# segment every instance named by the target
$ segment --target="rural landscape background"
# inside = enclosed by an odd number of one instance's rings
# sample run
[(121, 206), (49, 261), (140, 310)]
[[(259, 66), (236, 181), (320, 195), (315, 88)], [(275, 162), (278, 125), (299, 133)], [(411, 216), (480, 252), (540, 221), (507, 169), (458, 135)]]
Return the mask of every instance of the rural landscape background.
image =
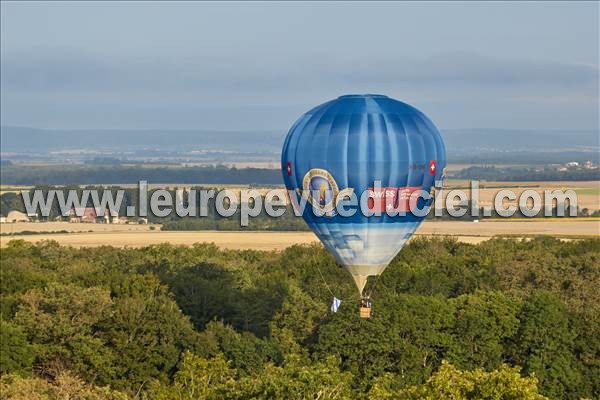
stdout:
[[(0, 399), (580, 399), (600, 398), (600, 204), (599, 3), (248, 3), (133, 3), (1, 2), (0, 251)], [(239, 213), (228, 219), (217, 215), (212, 201), (208, 217), (126, 215), (127, 206), (139, 206), (138, 181), (148, 181), (150, 191), (188, 189), (284, 191), (279, 152), (288, 129), (299, 115), (322, 101), (350, 93), (381, 92), (415, 105), (430, 115), (441, 131), (447, 147), (448, 171), (443, 195), (479, 182), (480, 198), (463, 202), (463, 207), (488, 208), (498, 191), (574, 190), (578, 204), (564, 204), (576, 216), (492, 216), (430, 216), (379, 279), (368, 280), (367, 291), (373, 293), (373, 317), (364, 321), (357, 315), (358, 297), (351, 279), (288, 204), (284, 218), (271, 218), (263, 212), (241, 228)], [(48, 217), (26, 211), (21, 193), (37, 190), (125, 189), (125, 199), (119, 211), (103, 217), (88, 203), (83, 216), (65, 216), (54, 206)], [(337, 313), (329, 311), (333, 296), (343, 300)]]

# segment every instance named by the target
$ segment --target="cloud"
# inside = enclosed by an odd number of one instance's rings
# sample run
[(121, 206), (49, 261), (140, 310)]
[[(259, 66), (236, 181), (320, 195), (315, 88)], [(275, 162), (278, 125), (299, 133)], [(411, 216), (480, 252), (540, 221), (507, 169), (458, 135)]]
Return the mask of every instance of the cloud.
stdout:
[[(62, 47), (39, 47), (20, 51), (2, 52), (2, 99), (3, 123), (38, 126), (44, 123), (80, 118), (79, 126), (86, 126), (85, 116), (96, 126), (103, 120), (99, 115), (113, 115), (104, 119), (114, 126), (130, 126), (140, 121), (150, 121), (154, 124), (175, 124), (180, 121), (187, 127), (207, 122), (218, 123), (232, 113), (246, 119), (242, 124), (263, 126), (257, 115), (283, 110), (282, 118), (263, 118), (271, 123), (284, 125), (295, 116), (294, 105), (300, 111), (316, 102), (344, 93), (378, 91), (391, 94), (400, 93), (402, 98), (430, 105), (435, 109), (456, 111), (460, 117), (450, 116), (453, 126), (468, 127), (474, 117), (470, 110), (477, 109), (478, 126), (499, 126), (496, 122), (485, 125), (485, 118), (497, 112), (494, 107), (501, 106), (506, 113), (523, 114), (530, 106), (532, 118), (539, 119), (545, 109), (550, 116), (538, 122), (540, 126), (552, 123), (552, 115), (559, 109), (588, 124), (597, 119), (599, 69), (597, 65), (549, 62), (537, 60), (494, 58), (472, 53), (447, 53), (425, 58), (413, 58), (391, 55), (347, 54), (330, 57), (326, 55), (276, 57), (223, 56), (219, 57), (191, 53), (180, 59), (171, 59), (158, 55), (117, 57)], [(559, 119), (563, 125), (568, 117), (563, 114)], [(527, 121), (527, 115), (521, 115), (519, 121)], [(56, 116), (48, 120), (50, 109)]]
[(179, 60), (148, 56), (144, 58), (134, 57), (126, 58), (95, 55), (66, 48), (35, 48), (31, 50), (2, 54), (2, 82), (7, 89), (28, 90), (86, 90), (90, 89), (141, 90), (148, 89), (175, 90), (220, 89), (265, 90), (301, 88), (308, 82), (317, 82), (322, 85), (387, 83), (392, 84), (397, 83), (417, 85), (528, 85), (539, 84), (555, 86), (597, 86), (599, 73), (598, 65), (548, 62), (536, 60), (508, 59), (496, 59), (470, 53), (449, 53), (421, 59), (412, 58), (359, 55), (343, 58), (329, 58), (325, 56), (306, 59), (282, 59), (222, 58), (198, 56)]
[(446, 53), (427, 58), (401, 58), (397, 57), (383, 58), (346, 60), (342, 63), (338, 62), (328, 67), (326, 73), (331, 77), (337, 76), (347, 81), (390, 82), (399, 82), (416, 85), (463, 85), (467, 86), (496, 85), (528, 85), (541, 84), (555, 86), (571, 85), (577, 87), (598, 85), (599, 66), (568, 63), (560, 63), (535, 60), (493, 58), (471, 53)]

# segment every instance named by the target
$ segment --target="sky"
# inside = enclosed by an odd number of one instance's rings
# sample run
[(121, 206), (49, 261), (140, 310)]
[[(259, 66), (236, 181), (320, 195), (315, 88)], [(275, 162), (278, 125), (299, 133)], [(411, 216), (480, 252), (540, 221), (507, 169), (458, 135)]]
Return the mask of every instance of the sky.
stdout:
[(1, 2), (1, 124), (56, 129), (97, 128), (162, 128), (235, 130), (288, 129), (302, 113), (323, 102), (347, 93), (381, 93), (421, 108), (440, 128), (571, 129), (599, 129), (599, 3), (522, 2), (462, 3), (334, 2), (330, 3), (300, 2), (215, 3), (199, 2)]

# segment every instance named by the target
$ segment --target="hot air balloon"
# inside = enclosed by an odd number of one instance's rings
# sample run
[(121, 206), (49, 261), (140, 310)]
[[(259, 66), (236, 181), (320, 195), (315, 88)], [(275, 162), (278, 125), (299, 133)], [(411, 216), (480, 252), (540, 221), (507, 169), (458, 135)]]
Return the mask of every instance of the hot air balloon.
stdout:
[[(310, 204), (303, 209), (303, 218), (340, 265), (349, 272), (362, 296), (368, 277), (381, 274), (423, 221), (424, 213), (412, 213), (408, 207), (414, 193), (423, 190), (431, 194), (440, 189), (445, 175), (446, 159), (444, 142), (438, 130), (428, 117), (412, 106), (383, 95), (366, 94), (362, 95), (344, 95), (313, 108), (300, 117), (291, 128), (284, 142), (281, 161), (285, 184), (300, 205), (302, 195)], [(368, 208), (374, 216), (359, 211), (350, 216), (336, 212), (335, 206), (340, 196), (347, 196), (353, 193), (359, 198), (365, 190), (368, 194)], [(370, 299), (362, 297), (361, 316), (370, 316)], [(421, 196), (415, 203), (419, 209), (430, 206), (434, 199)], [(406, 211), (397, 215), (387, 211)]]

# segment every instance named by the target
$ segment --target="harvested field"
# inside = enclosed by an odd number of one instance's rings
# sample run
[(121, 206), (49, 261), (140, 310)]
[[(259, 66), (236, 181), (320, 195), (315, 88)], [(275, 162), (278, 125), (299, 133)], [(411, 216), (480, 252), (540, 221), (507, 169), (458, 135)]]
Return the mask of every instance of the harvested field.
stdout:
[[(600, 182), (596, 181), (566, 181), (544, 182), (491, 182), (481, 181), (479, 192), (479, 207), (493, 206), (494, 200), (498, 192), (507, 189), (513, 191), (517, 198), (515, 201), (505, 201), (505, 207), (510, 204), (515, 205), (518, 203), (518, 199), (525, 190), (533, 190), (539, 194), (543, 202), (545, 195), (545, 191), (552, 191), (559, 190), (563, 191), (572, 190), (576, 193), (577, 199), (577, 204), (580, 209), (586, 208), (591, 211), (600, 210)], [(446, 187), (442, 192), (444, 202), (449, 192), (454, 189), (459, 188), (464, 191), (469, 199), (471, 198), (470, 187), (470, 181), (454, 180), (448, 180)]]
[[(132, 224), (109, 224), (87, 223), (52, 222), (21, 222), (17, 223), (8, 223), (0, 224), (0, 232), (3, 234), (13, 234), (21, 232), (59, 232), (64, 231), (76, 233), (77, 232), (83, 233), (94, 232), (136, 232), (149, 231), (152, 225)], [(160, 229), (160, 226), (155, 226), (155, 229)]]
[[(64, 245), (80, 247), (109, 245), (123, 247), (140, 247), (152, 244), (167, 243), (182, 245), (189, 245), (200, 242), (211, 242), (223, 248), (236, 249), (280, 250), (292, 245), (316, 242), (317, 238), (311, 232), (272, 232), (194, 231), (183, 232), (150, 230), (148, 226), (140, 225), (96, 225), (105, 229), (92, 232), (85, 232), (60, 234), (52, 233), (44, 234), (4, 236), (0, 238), (1, 245), (5, 246), (10, 240), (21, 239), (32, 242), (43, 240), (55, 240)], [(479, 223), (450, 221), (426, 222), (421, 226), (416, 235), (437, 236), (453, 236), (462, 242), (477, 243), (499, 235), (507, 235), (519, 237), (528, 237), (536, 235), (547, 235), (567, 239), (575, 239), (583, 237), (600, 237), (600, 220), (596, 219), (569, 220), (553, 219), (544, 221), (534, 220), (484, 221)], [(23, 224), (4, 224), (3, 228), (9, 225), (16, 227)], [(69, 224), (81, 226), (86, 224)], [(89, 224), (85, 228), (90, 227), (95, 224)], [(130, 227), (138, 229), (125, 230)], [(40, 223), (31, 225), (46, 225)]]

